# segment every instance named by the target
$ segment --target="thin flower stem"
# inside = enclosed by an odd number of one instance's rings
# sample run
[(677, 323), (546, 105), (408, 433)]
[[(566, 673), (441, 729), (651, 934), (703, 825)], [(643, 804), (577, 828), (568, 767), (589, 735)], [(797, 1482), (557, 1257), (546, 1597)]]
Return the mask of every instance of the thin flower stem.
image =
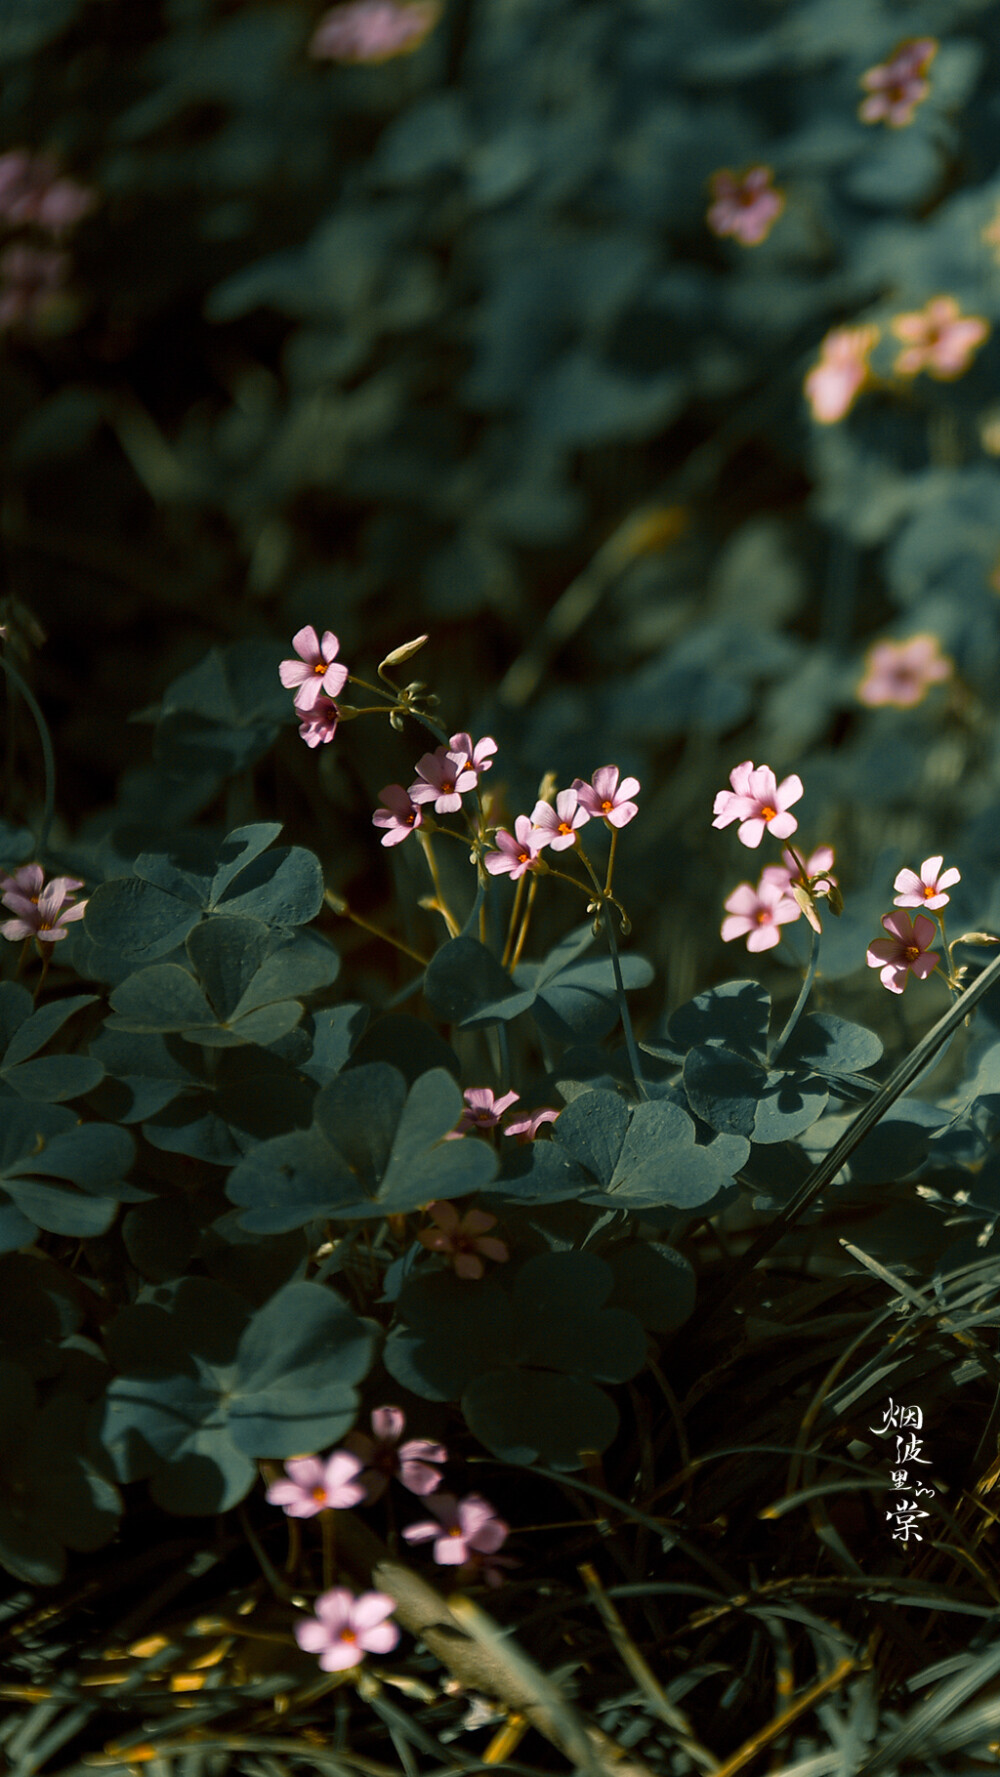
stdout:
[(511, 971), (517, 967), (526, 939), (530, 922), (534, 899), (537, 891), (538, 879), (533, 872), (528, 891), (527, 902), (515, 950), (509, 965)]
[(630, 1067), (637, 1096), (643, 1101), (648, 1097), (643, 1081), (640, 1060), (625, 993), (612, 917), (607, 917), (605, 924), (615, 979), (617, 997)]
[(40, 858), (46, 847), (54, 815), (55, 801), (55, 761), (50, 734), (40, 707), (25, 680), (7, 657), (0, 653), (0, 666), (11, 684), (22, 696), (36, 724), (42, 749), (45, 784), (45, 792), (42, 818), (35, 846), (35, 855)]
[(334, 896), (328, 889), (323, 898), (338, 915), (401, 951), (424, 968), (429, 967), (429, 960), (388, 932), (354, 912), (342, 898)]
[(348, 682), (357, 684), (367, 691), (383, 700), (383, 707), (388, 706), (387, 714), (397, 710), (412, 717), (430, 731), (440, 744), (447, 745), (449, 738), (441, 727), (430, 718), (406, 701), (400, 702), (402, 694), (397, 687), (394, 699), (381, 688), (351, 673)]
[(335, 1542), (333, 1512), (327, 1507), (320, 1514), (322, 1537), (323, 1567), (323, 1588), (326, 1592), (333, 1586), (335, 1574)]
[(606, 896), (610, 896), (612, 885), (613, 874), (619, 829), (611, 825), (611, 839), (606, 878), (604, 892)]
[(36, 1002), (46, 981), (51, 959), (52, 945), (39, 946), (41, 955), (42, 965), (39, 978), (35, 988), (33, 997)]
[(814, 981), (818, 965), (821, 937), (821, 933), (812, 929), (810, 957), (798, 998), (770, 1056), (771, 1064), (776, 1064), (780, 1055), (790, 1038), (808, 1001)]
[(507, 968), (527, 884), (525, 875), (521, 875), (517, 882), (510, 918), (507, 935), (501, 959), (501, 967)]
[(436, 863), (431, 836), (422, 829), (417, 829), (417, 835), (424, 853), (433, 884), (437, 909), (444, 919), (451, 938), (458, 937), (461, 927), (446, 902)]

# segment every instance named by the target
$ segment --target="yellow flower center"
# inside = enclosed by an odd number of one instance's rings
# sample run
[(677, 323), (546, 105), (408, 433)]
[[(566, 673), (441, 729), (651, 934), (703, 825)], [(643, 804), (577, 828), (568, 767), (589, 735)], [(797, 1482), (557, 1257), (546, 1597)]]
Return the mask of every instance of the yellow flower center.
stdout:
[(915, 945), (907, 946), (904, 953), (909, 964), (915, 962), (921, 954), (919, 946)]
[(932, 898), (936, 892), (936, 884), (925, 884), (923, 887), (923, 894), (925, 899)]
[(764, 805), (761, 810), (761, 817), (765, 822), (769, 822), (776, 817), (778, 810), (769, 805)]

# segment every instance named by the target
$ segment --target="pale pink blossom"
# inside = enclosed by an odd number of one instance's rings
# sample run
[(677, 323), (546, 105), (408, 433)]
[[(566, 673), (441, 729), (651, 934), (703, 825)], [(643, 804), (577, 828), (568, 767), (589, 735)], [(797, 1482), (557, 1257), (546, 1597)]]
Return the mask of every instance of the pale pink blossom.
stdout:
[(760, 952), (778, 945), (781, 938), (780, 926), (797, 920), (801, 913), (798, 903), (777, 884), (762, 879), (756, 888), (747, 881), (738, 885), (724, 902), (728, 917), (722, 922), (721, 933), (723, 941), (729, 942), (746, 935), (748, 952)]
[(541, 851), (548, 842), (544, 835), (534, 829), (528, 816), (520, 815), (516, 818), (514, 835), (504, 829), (499, 829), (494, 836), (497, 850), (489, 853), (484, 858), (486, 870), (493, 875), (508, 873), (513, 881), (538, 866)]
[(917, 107), (930, 93), (930, 83), (924, 78), (940, 46), (932, 36), (901, 41), (888, 62), (869, 68), (860, 78), (860, 84), (869, 95), (860, 105), (858, 115), (864, 123), (885, 122), (889, 127), (900, 128), (912, 122)]
[(383, 846), (392, 846), (402, 842), (422, 824), (423, 816), (421, 809), (414, 804), (407, 792), (401, 785), (394, 784), (384, 787), (380, 793), (380, 800), (384, 806), (376, 811), (372, 817), (373, 824), (385, 829), (381, 842)]
[(20, 867), (7, 881), (2, 896), (2, 905), (16, 916), (0, 925), (0, 934), (11, 942), (35, 937), (39, 943), (56, 943), (66, 938), (69, 924), (83, 917), (88, 901), (74, 902), (71, 896), (83, 885), (79, 879), (63, 876), (53, 878), (45, 887), (42, 867), (35, 864)]
[(494, 1586), (502, 1582), (501, 1566), (514, 1565), (508, 1558), (494, 1559), (509, 1534), (509, 1526), (498, 1517), (493, 1506), (480, 1495), (471, 1494), (460, 1500), (449, 1494), (441, 1494), (427, 1503), (435, 1518), (406, 1526), (402, 1533), (406, 1542), (415, 1543), (433, 1540), (434, 1559), (438, 1564), (460, 1568), (455, 1580), (461, 1583), (480, 1576)]
[(449, 752), (456, 756), (461, 770), (474, 772), (478, 781), (479, 775), (492, 768), (493, 758), (497, 751), (497, 742), (490, 736), (486, 736), (474, 744), (469, 733), (463, 731), (452, 735), (449, 742)]
[(14, 226), (32, 224), (53, 234), (67, 230), (92, 211), (98, 201), (96, 192), (61, 174), (56, 160), (45, 154), (34, 155), (24, 150), (12, 150), (0, 156), (0, 218)]
[(366, 1488), (358, 1479), (363, 1464), (357, 1456), (346, 1450), (337, 1450), (325, 1459), (313, 1456), (293, 1458), (285, 1462), (285, 1477), (273, 1482), (266, 1490), (267, 1503), (283, 1507), (286, 1515), (297, 1518), (312, 1517), (325, 1510), (350, 1508), (365, 1498)]
[(773, 186), (771, 167), (757, 164), (738, 174), (728, 169), (720, 169), (711, 175), (710, 185), (713, 201), (707, 213), (707, 224), (711, 232), (720, 237), (734, 237), (744, 246), (757, 245), (765, 239), (786, 206), (784, 194)]
[(32, 322), (43, 318), (67, 282), (71, 268), (70, 254), (50, 248), (41, 248), (22, 242), (13, 242), (0, 253), (0, 331), (22, 322)]
[(839, 327), (828, 332), (821, 343), (819, 360), (804, 379), (804, 391), (815, 420), (822, 424), (834, 424), (844, 418), (870, 377), (869, 355), (880, 335), (880, 329), (872, 323), (855, 327)]
[(897, 375), (912, 376), (924, 371), (936, 380), (954, 380), (968, 369), (974, 353), (990, 333), (989, 323), (980, 316), (963, 316), (958, 302), (949, 295), (929, 299), (923, 310), (896, 315), (890, 323), (894, 335), (906, 343), (893, 364)]
[(338, 1587), (321, 1594), (316, 1601), (314, 1617), (294, 1622), (293, 1631), (298, 1646), (305, 1651), (319, 1655), (319, 1665), (323, 1670), (333, 1672), (344, 1670), (359, 1664), (367, 1652), (382, 1654), (389, 1652), (398, 1644), (399, 1626), (388, 1621), (397, 1604), (390, 1595), (371, 1590), (356, 1597), (346, 1588)]
[(411, 0), (403, 5), (395, 0), (349, 0), (348, 4), (337, 5), (322, 17), (309, 45), (309, 54), (315, 59), (329, 59), (347, 63), (379, 63), (400, 55), (411, 53), (420, 46), (437, 23), (441, 14), (440, 0)]
[(579, 778), (574, 779), (571, 787), (577, 794), (579, 803), (588, 815), (603, 819), (616, 829), (629, 823), (639, 811), (633, 799), (641, 787), (639, 780), (630, 776), (619, 781), (619, 771), (616, 765), (608, 765), (594, 771), (590, 785)]
[(278, 667), (281, 684), (287, 689), (296, 688), (295, 707), (304, 714), (311, 711), (322, 693), (333, 700), (343, 689), (349, 677), (348, 668), (335, 660), (340, 647), (338, 639), (331, 631), (325, 631), (321, 642), (316, 630), (311, 624), (300, 629), (291, 640), (299, 659), (284, 659)]
[(478, 1281), (484, 1274), (483, 1257), (502, 1264), (509, 1259), (509, 1252), (503, 1240), (489, 1236), (488, 1231), (497, 1224), (497, 1216), (483, 1210), (469, 1209), (461, 1218), (455, 1205), (447, 1201), (435, 1201), (427, 1206), (427, 1213), (434, 1226), (419, 1233), (418, 1240), (428, 1251), (444, 1254), (458, 1277)]
[(532, 1111), (523, 1111), (507, 1119), (503, 1129), (503, 1135), (515, 1138), (521, 1146), (535, 1140), (541, 1127), (557, 1120), (560, 1113), (556, 1108), (543, 1107)]
[(386, 1490), (390, 1477), (394, 1476), (410, 1491), (418, 1495), (430, 1494), (439, 1486), (442, 1478), (437, 1465), (447, 1462), (447, 1450), (442, 1444), (418, 1438), (400, 1442), (406, 1424), (404, 1411), (393, 1404), (374, 1409), (371, 1415), (372, 1436), (358, 1430), (353, 1431), (344, 1439), (345, 1447), (364, 1464), (360, 1478), (367, 1504), (374, 1503)]
[(923, 907), (933, 912), (948, 904), (950, 897), (946, 891), (961, 880), (961, 872), (955, 867), (942, 871), (943, 855), (936, 855), (925, 860), (921, 865), (919, 874), (907, 868), (901, 869), (893, 885), (898, 892), (894, 899), (894, 905), (898, 907)]
[(311, 749), (321, 744), (327, 744), (333, 740), (337, 730), (340, 714), (337, 704), (325, 695), (320, 695), (299, 725), (299, 735)]
[(950, 679), (954, 669), (952, 661), (941, 653), (939, 640), (934, 635), (922, 633), (898, 642), (886, 639), (873, 645), (868, 651), (864, 674), (855, 691), (859, 701), (870, 707), (894, 706), (900, 708), (910, 708), (920, 703), (932, 685)]
[(782, 853), (783, 864), (766, 866), (762, 871), (761, 880), (775, 884), (787, 893), (793, 884), (810, 887), (813, 896), (823, 896), (829, 893), (830, 886), (838, 886), (838, 880), (832, 873), (834, 850), (829, 846), (820, 846), (804, 862), (805, 868), (803, 873), (793, 853), (785, 848)]
[(418, 805), (433, 803), (435, 811), (440, 814), (459, 812), (462, 794), (476, 787), (477, 773), (462, 768), (462, 755), (453, 753), (443, 746), (434, 751), (423, 755), (416, 765), (417, 779), (409, 788), (410, 801)]
[(497, 1098), (490, 1088), (469, 1088), (464, 1091), (465, 1108), (451, 1137), (458, 1137), (474, 1130), (485, 1130), (495, 1127), (504, 1112), (519, 1101), (519, 1094), (513, 1091)]
[(787, 811), (804, 793), (802, 782), (797, 775), (790, 775), (778, 785), (773, 771), (767, 766), (754, 767), (751, 761), (744, 761), (730, 773), (731, 791), (720, 791), (714, 799), (712, 827), (723, 828), (736, 820), (740, 822), (738, 837), (745, 846), (753, 849), (759, 846), (766, 830), (779, 839), (789, 838), (797, 829), (797, 819)]
[(546, 842), (554, 852), (558, 852), (576, 844), (576, 831), (590, 820), (590, 814), (580, 802), (577, 789), (571, 788), (557, 793), (555, 807), (542, 799), (537, 802), (531, 816), (532, 826), (536, 833), (544, 834)]
[(911, 971), (920, 979), (925, 979), (935, 969), (940, 956), (929, 949), (938, 934), (934, 921), (919, 913), (911, 923), (909, 915), (901, 910), (885, 915), (880, 922), (891, 937), (875, 941), (868, 947), (866, 960), (869, 967), (880, 969), (880, 981), (891, 993), (902, 994)]

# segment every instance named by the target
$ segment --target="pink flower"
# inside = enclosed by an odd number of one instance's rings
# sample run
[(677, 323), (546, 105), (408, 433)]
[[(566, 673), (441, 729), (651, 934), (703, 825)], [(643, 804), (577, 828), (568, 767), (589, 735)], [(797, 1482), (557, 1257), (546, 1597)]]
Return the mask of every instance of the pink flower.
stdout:
[(927, 859), (921, 864), (919, 875), (909, 869), (900, 870), (893, 885), (898, 892), (894, 899), (894, 905), (898, 907), (924, 907), (930, 910), (936, 910), (948, 904), (950, 897), (946, 891), (961, 879), (961, 872), (954, 866), (942, 872), (943, 856), (937, 855)]
[(772, 169), (758, 164), (737, 175), (729, 169), (720, 169), (711, 175), (710, 185), (713, 202), (707, 213), (707, 224), (711, 232), (720, 237), (733, 236), (744, 246), (757, 245), (765, 239), (785, 207), (785, 195), (771, 185)]
[(492, 1128), (498, 1123), (503, 1112), (519, 1101), (519, 1094), (512, 1091), (499, 1098), (488, 1088), (472, 1088), (464, 1091), (465, 1108), (453, 1136), (460, 1136), (471, 1130)]
[(379, 63), (417, 49), (437, 23), (441, 12), (440, 0), (413, 0), (408, 4), (400, 4), (395, 0), (351, 0), (348, 4), (337, 5), (322, 17), (309, 46), (309, 54), (315, 59), (329, 59), (349, 63)]
[(894, 369), (898, 375), (912, 376), (924, 371), (937, 380), (955, 380), (969, 367), (973, 353), (986, 339), (990, 330), (989, 323), (981, 317), (962, 315), (959, 303), (949, 295), (930, 299), (923, 310), (898, 315), (891, 321), (891, 329), (896, 337), (907, 343), (895, 360)]
[(460, 1219), (455, 1204), (445, 1201), (436, 1201), (427, 1206), (427, 1213), (435, 1226), (420, 1233), (417, 1239), (427, 1250), (444, 1254), (458, 1276), (470, 1280), (480, 1279), (484, 1274), (482, 1256), (496, 1262), (505, 1262), (510, 1258), (505, 1242), (493, 1237), (482, 1238), (497, 1222), (496, 1216), (482, 1210), (470, 1209)]
[(786, 810), (804, 794), (802, 782), (797, 775), (789, 776), (778, 786), (773, 772), (769, 766), (754, 767), (751, 761), (744, 761), (730, 773), (731, 791), (721, 791), (715, 796), (713, 828), (723, 828), (736, 819), (741, 823), (737, 834), (742, 844), (750, 848), (758, 848), (766, 829), (779, 839), (789, 838), (797, 829), (797, 820)]
[(364, 1593), (356, 1598), (347, 1588), (337, 1587), (322, 1594), (316, 1599), (315, 1616), (304, 1621), (296, 1621), (293, 1630), (296, 1642), (301, 1649), (319, 1655), (319, 1666), (326, 1671), (339, 1671), (360, 1664), (366, 1652), (387, 1653), (397, 1645), (400, 1636), (397, 1625), (386, 1620), (395, 1609), (396, 1601), (389, 1595), (374, 1591)]
[(23, 321), (32, 321), (42, 318), (68, 280), (72, 261), (67, 253), (17, 242), (8, 246), (0, 255), (0, 331)]
[(798, 920), (801, 911), (796, 901), (776, 883), (767, 881), (762, 878), (755, 889), (749, 882), (740, 883), (723, 902), (729, 916), (722, 922), (721, 935), (724, 942), (746, 935), (748, 952), (760, 952), (775, 946), (781, 941), (780, 925)]
[(871, 95), (860, 104), (858, 116), (866, 123), (885, 122), (889, 127), (900, 128), (912, 122), (916, 108), (930, 93), (930, 84), (923, 77), (927, 72), (939, 46), (933, 37), (904, 40), (899, 44), (888, 62), (871, 68), (860, 78), (860, 85)]
[(558, 1110), (548, 1107), (543, 1107), (532, 1112), (522, 1112), (507, 1120), (503, 1130), (504, 1136), (514, 1137), (522, 1145), (535, 1140), (541, 1127), (556, 1120), (560, 1114)]
[(271, 1484), (265, 1493), (268, 1503), (281, 1506), (287, 1515), (297, 1518), (309, 1518), (325, 1510), (350, 1508), (365, 1498), (366, 1488), (357, 1478), (363, 1465), (358, 1457), (345, 1450), (337, 1450), (325, 1460), (314, 1456), (288, 1459), (285, 1464), (286, 1477)]
[(609, 765), (594, 771), (590, 785), (578, 778), (573, 780), (572, 789), (577, 793), (580, 804), (588, 815), (605, 819), (612, 827), (620, 828), (629, 823), (638, 812), (637, 805), (631, 800), (641, 789), (640, 781), (633, 777), (626, 777), (619, 783), (618, 766)]
[(576, 843), (576, 831), (590, 820), (590, 813), (580, 804), (577, 789), (571, 788), (558, 792), (554, 809), (548, 802), (540, 800), (536, 803), (531, 819), (533, 829), (544, 836), (544, 842), (554, 851), (564, 850)]
[(480, 1495), (470, 1494), (460, 1501), (451, 1494), (440, 1494), (428, 1502), (434, 1518), (405, 1527), (402, 1533), (405, 1540), (412, 1543), (434, 1540), (434, 1559), (438, 1564), (458, 1567), (457, 1581), (469, 1580), (479, 1574), (490, 1584), (499, 1585), (502, 1580), (499, 1567), (512, 1564), (508, 1558), (493, 1559), (509, 1535), (509, 1526), (497, 1516), (494, 1507)]
[(321, 694), (300, 724), (298, 732), (300, 736), (311, 749), (321, 744), (327, 744), (335, 738), (340, 714), (337, 704), (331, 699)]
[(831, 886), (837, 886), (837, 878), (831, 874), (831, 867), (834, 861), (834, 849), (828, 846), (820, 846), (806, 859), (804, 876), (793, 854), (786, 849), (782, 851), (783, 864), (766, 866), (762, 871), (761, 880), (777, 885), (785, 892), (789, 891), (793, 883), (811, 885), (813, 896), (827, 895)]
[(367, 1505), (373, 1503), (385, 1492), (390, 1477), (395, 1476), (413, 1493), (423, 1496), (432, 1492), (441, 1484), (440, 1470), (430, 1465), (447, 1462), (447, 1451), (443, 1445), (424, 1439), (411, 1439), (400, 1445), (406, 1421), (403, 1410), (397, 1406), (387, 1405), (374, 1410), (371, 1415), (372, 1437), (356, 1429), (345, 1438), (345, 1447), (363, 1463), (364, 1471), (361, 1476)]
[(462, 769), (462, 757), (440, 746), (435, 752), (425, 754), (415, 766), (419, 779), (409, 787), (410, 800), (418, 805), (433, 801), (435, 812), (440, 814), (458, 812), (461, 808), (461, 795), (467, 791), (476, 788), (477, 774), (473, 771)]
[(97, 202), (97, 194), (68, 177), (60, 177), (57, 163), (48, 155), (33, 155), (23, 150), (12, 150), (0, 156), (0, 217), (15, 226), (33, 224), (52, 233), (59, 233), (73, 226), (93, 209)]
[(508, 873), (512, 880), (516, 880), (538, 865), (542, 849), (548, 840), (533, 827), (528, 815), (519, 815), (515, 822), (515, 834), (511, 835), (509, 831), (500, 828), (495, 835), (496, 851), (488, 853), (485, 858), (485, 869), (492, 875)]
[(422, 812), (412, 801), (406, 790), (400, 784), (385, 786), (380, 793), (380, 800), (385, 805), (372, 815), (373, 824), (386, 829), (381, 841), (383, 847), (401, 843), (417, 828), (422, 824), (423, 817)]
[(954, 670), (952, 661), (941, 653), (939, 640), (931, 634), (919, 634), (899, 642), (888, 639), (875, 644), (867, 653), (865, 672), (855, 692), (860, 702), (870, 707), (894, 706), (900, 708), (910, 708), (920, 703), (932, 685), (950, 678)]
[(458, 732), (450, 737), (449, 752), (457, 757), (461, 770), (474, 772), (477, 778), (484, 772), (492, 768), (493, 756), (497, 751), (497, 744), (492, 737), (487, 736), (474, 744), (468, 732)]
[(332, 700), (342, 691), (348, 679), (348, 669), (335, 661), (339, 648), (338, 638), (330, 631), (324, 632), (321, 644), (315, 627), (308, 625), (299, 630), (291, 642), (299, 658), (281, 661), (279, 668), (281, 684), (288, 689), (298, 687), (294, 701), (297, 709), (304, 713), (311, 711), (323, 692)]
[(0, 934), (12, 942), (34, 936), (40, 943), (57, 943), (67, 936), (70, 923), (83, 917), (88, 902), (73, 903), (70, 896), (83, 885), (80, 880), (65, 876), (53, 878), (45, 887), (42, 866), (31, 864), (20, 868), (7, 880), (1, 903), (17, 916), (0, 926)]
[(876, 940), (869, 946), (866, 959), (869, 967), (880, 969), (880, 981), (891, 993), (902, 994), (910, 971), (924, 980), (935, 969), (940, 957), (929, 948), (937, 935), (935, 922), (919, 913), (913, 923), (905, 912), (900, 911), (883, 916), (881, 924), (890, 935), (890, 939)]
[(829, 331), (821, 343), (819, 360), (805, 378), (804, 390), (815, 420), (822, 424), (833, 424), (844, 418), (870, 376), (868, 356), (880, 336), (879, 327), (870, 324), (856, 327), (841, 327)]

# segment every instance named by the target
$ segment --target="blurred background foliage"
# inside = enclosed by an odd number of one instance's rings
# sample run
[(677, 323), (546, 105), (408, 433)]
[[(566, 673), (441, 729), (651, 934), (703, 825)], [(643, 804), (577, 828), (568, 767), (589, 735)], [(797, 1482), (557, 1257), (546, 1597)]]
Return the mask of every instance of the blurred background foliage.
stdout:
[[(530, 807), (545, 769), (565, 783), (612, 759), (643, 781), (642, 817), (628, 833), (618, 884), (668, 1007), (748, 963), (718, 940), (722, 898), (756, 860), (710, 830), (711, 797), (746, 756), (803, 776), (802, 843), (833, 842), (849, 910), (824, 939), (823, 972), (874, 998), (862, 962), (898, 867), (942, 850), (963, 869), (954, 929), (1000, 922), (1000, 732), (995, 721), (1000, 565), (1000, 248), (986, 237), (999, 207), (1000, 19), (982, 0), (452, 0), (416, 52), (372, 66), (319, 61), (307, 52), (324, 9), (305, 0), (2, 0), (3, 150), (50, 154), (99, 201), (60, 245), (71, 266), (57, 294), (8, 326), (0, 340), (6, 606), (11, 642), (55, 727), (65, 845), (94, 878), (176, 820), (226, 824), (271, 814), (321, 854), (329, 882), (370, 910), (422, 861), (376, 847), (369, 817), (382, 783), (409, 780), (424, 737), (345, 723), (333, 746), (306, 752), (274, 668), (300, 624), (335, 629), (345, 661), (368, 677), (388, 649), (426, 629), (419, 669), (440, 695), (446, 728), (495, 733), (508, 815)], [(995, 330), (957, 380), (892, 377), (889, 322), (944, 293)], [(883, 330), (870, 387), (839, 424), (816, 424), (801, 387), (829, 328), (866, 322)], [(864, 709), (856, 694), (869, 644), (934, 633), (956, 672), (913, 708)], [(899, 130), (859, 122), (860, 76), (915, 33), (938, 38), (928, 97)], [(713, 171), (768, 164), (786, 209), (759, 246), (714, 238), (705, 223)], [(31, 815), (34, 740), (11, 716), (6, 751), (8, 818)], [(354, 933), (366, 992), (392, 963)], [(578, 914), (552, 897), (537, 937), (556, 937)]]

